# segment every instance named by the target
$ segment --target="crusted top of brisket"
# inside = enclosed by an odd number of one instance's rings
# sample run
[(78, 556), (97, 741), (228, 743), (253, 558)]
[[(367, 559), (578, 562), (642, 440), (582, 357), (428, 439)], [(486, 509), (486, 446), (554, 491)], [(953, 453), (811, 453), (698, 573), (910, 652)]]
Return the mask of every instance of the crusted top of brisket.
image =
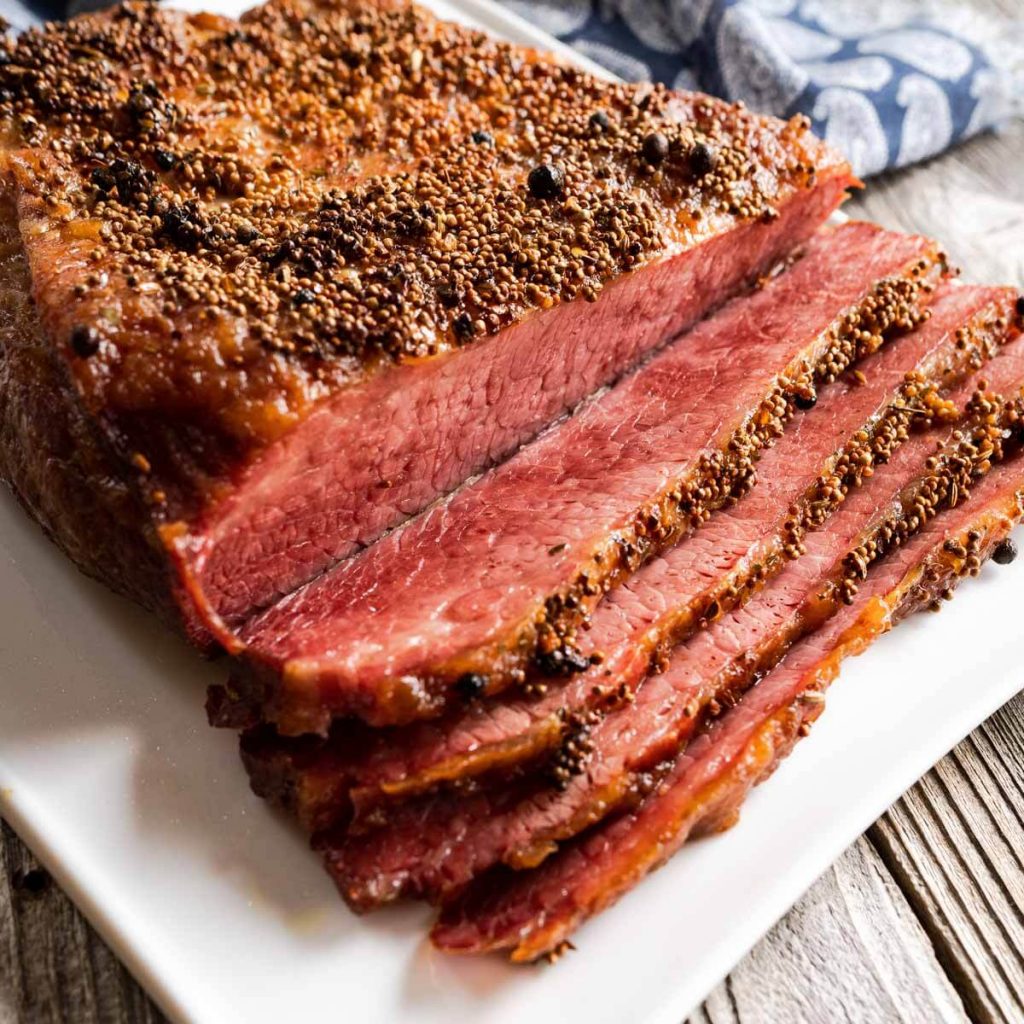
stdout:
[(397, 2), (323, 4), (281, 0), (235, 20), (173, 12), (137, 3), (0, 42), (0, 171), (15, 193), (39, 311), (88, 408), (102, 418), (143, 477), (154, 469), (149, 498), (168, 518), (192, 512), (228, 468), (297, 421), (312, 405), (380, 364), (433, 357), (570, 299), (593, 299), (610, 278), (694, 244), (737, 221), (773, 217), (779, 204), (825, 171), (848, 175), (845, 165), (809, 134), (805, 121), (780, 122), (707, 97), (609, 83)]

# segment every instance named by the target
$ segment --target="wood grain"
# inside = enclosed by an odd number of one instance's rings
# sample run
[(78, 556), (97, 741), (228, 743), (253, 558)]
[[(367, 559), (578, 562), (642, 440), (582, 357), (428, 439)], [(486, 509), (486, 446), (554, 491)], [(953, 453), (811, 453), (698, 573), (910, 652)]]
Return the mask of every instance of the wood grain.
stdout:
[(940, 1022), (967, 1019), (984, 1024), (1024, 1020), (1024, 694), (1013, 700), (962, 742), (901, 799), (830, 870), (709, 997), (689, 1024), (739, 1024), (764, 1021)]
[(973, 1019), (981, 1021), (1024, 1020), (1024, 771), (1024, 697), (1017, 698), (969, 737), (887, 812), (869, 835), (927, 931), (940, 960), (956, 984)]
[(843, 1022), (933, 1021), (945, 1024), (967, 1020), (961, 1000), (936, 958), (928, 937), (870, 841), (862, 837), (820, 880), (693, 1015), (690, 1024), (739, 1024), (761, 1020)]
[(0, 822), (0, 1024), (163, 1024), (165, 1019), (134, 980), (6, 824)]

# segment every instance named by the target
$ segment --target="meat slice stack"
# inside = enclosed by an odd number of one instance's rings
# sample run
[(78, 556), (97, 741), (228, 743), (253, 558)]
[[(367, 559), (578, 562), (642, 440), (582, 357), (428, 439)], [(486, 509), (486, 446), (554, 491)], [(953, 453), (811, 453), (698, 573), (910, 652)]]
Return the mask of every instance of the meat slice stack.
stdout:
[[(511, 950), (513, 959), (527, 961), (557, 953), (574, 929), (587, 917), (614, 901), (691, 837), (731, 827), (748, 789), (768, 776), (824, 709), (823, 692), (836, 675), (843, 658), (858, 653), (905, 616), (950, 597), (959, 580), (978, 571), (983, 561), (1000, 549), (1008, 559), (1013, 549), (1004, 546), (1007, 535), (1024, 514), (1024, 462), (1019, 456), (992, 469), (977, 483), (969, 501), (932, 521), (865, 580), (858, 599), (793, 648), (782, 662), (675, 758), (665, 763), (636, 808), (565, 847), (535, 872), (509, 873), (472, 887), (445, 908), (432, 936), (441, 949), (463, 952)], [(1009, 412), (1003, 423), (1015, 423), (1019, 441), (1020, 397), (1006, 408), (994, 403), (995, 418)]]
[(577, 630), (603, 595), (752, 486), (758, 454), (775, 441), (799, 404), (812, 402), (817, 388), (897, 332), (916, 325), (942, 271), (942, 261), (931, 242), (858, 224), (818, 235), (801, 261), (750, 297), (730, 304), (624, 381), (477, 482), (252, 619), (239, 634), (244, 647), (230, 691), (242, 702), (288, 733), (326, 730), (332, 715), (355, 714), (378, 726), (436, 715), (456, 702), (522, 684), (536, 667), (557, 673), (583, 667)]
[[(1018, 406), (997, 397), (1024, 388), (1024, 350), (1016, 342), (1020, 299), (1011, 290), (935, 283), (928, 243), (853, 224), (818, 235), (802, 259), (754, 295), (737, 300), (581, 413), (425, 516), (296, 594), (288, 616), (280, 606), (255, 622), (232, 686), (243, 705), (259, 693), (266, 717), (281, 719), (281, 690), (296, 684), (302, 698), (336, 709), (369, 666), (377, 699), (400, 676), (423, 702), (409, 717), (439, 713), (435, 719), (375, 729), (346, 718), (319, 736), (286, 737), (265, 722), (243, 736), (243, 754), (256, 789), (298, 815), (346, 898), (356, 910), (412, 895), (450, 904), (435, 937), (446, 948), (502, 948), (489, 937), (494, 921), (532, 911), (543, 922), (574, 850), (637, 814), (668, 783), (680, 754), (706, 741), (791, 651), (799, 651), (858, 604), (858, 589), (1006, 456), (1014, 465)], [(636, 558), (609, 563), (604, 554), (587, 566), (600, 592), (577, 592), (578, 603), (541, 602), (566, 575), (556, 556), (596, 536), (589, 532), (631, 482), (679, 488), (697, 425), (735, 422), (739, 388), (732, 382), (729, 402), (709, 413), (715, 399), (708, 387), (694, 387), (705, 339), (721, 339), (756, 321), (761, 357), (803, 343), (785, 316), (796, 294), (807, 295), (800, 315), (805, 319), (827, 279), (836, 290), (840, 265), (857, 269), (859, 284), (849, 294), (892, 295), (896, 281), (923, 282), (912, 289), (915, 314), (901, 313), (824, 373), (809, 367), (794, 388), (792, 405), (750, 453), (750, 472), (680, 529), (633, 533)], [(539, 567), (542, 627), (553, 625), (560, 645), (548, 649), (536, 634), (495, 643), (477, 624), (504, 629), (509, 617), (497, 599), (523, 601), (518, 588)], [(578, 910), (525, 958), (554, 950), (588, 910), (572, 889), (565, 898)], [(741, 359), (735, 375), (712, 355), (713, 378), (752, 385), (758, 379)], [(375, 661), (371, 643), (393, 656), (408, 637), (410, 658), (396, 671)], [(582, 520), (546, 515), (552, 479), (558, 509), (586, 508)], [(481, 592), (490, 597), (472, 615), (445, 616)], [(445, 675), (434, 650), (470, 655)], [(608, 880), (594, 892), (596, 910), (620, 890)], [(687, 371), (673, 392), (665, 370), (678, 359)], [(738, 450), (734, 440), (718, 444), (717, 471)], [(623, 462), (611, 458), (599, 441), (616, 433)], [(545, 486), (527, 509), (523, 496), (536, 481)], [(604, 531), (622, 537), (621, 522), (608, 518)], [(306, 646), (353, 635), (335, 648)]]
[(841, 659), (975, 570), (1024, 510), (1024, 301), (1009, 289), (957, 284), (935, 242), (861, 223), (821, 227), (855, 182), (846, 163), (795, 120), (784, 123), (705, 96), (606, 83), (550, 59), (444, 22), (399, 0), (275, 0), (236, 21), (133, 4), (0, 42), (0, 472), (28, 510), (81, 567), (164, 615), (201, 646), (230, 653), (228, 679), (208, 695), (212, 723), (237, 729), (253, 788), (298, 818), (348, 903), (360, 911), (409, 895), (442, 904), (434, 942), (454, 951), (507, 950), (520, 961), (558, 952), (573, 930), (696, 834), (729, 825), (745, 795), (809, 727)]
[[(329, 844), (328, 864), (351, 904), (369, 907), (404, 893), (445, 897), (497, 863), (520, 867), (537, 865), (563, 841), (635, 801), (651, 783), (649, 775), (693, 737), (700, 726), (736, 700), (751, 681), (772, 668), (787, 649), (844, 605), (870, 566), (919, 531), (943, 507), (955, 504), (974, 482), (978, 454), (1002, 443), (1001, 435), (985, 421), (978, 438), (941, 425), (908, 440), (859, 490), (849, 496), (826, 528), (806, 537), (807, 551), (744, 607), (720, 619), (673, 653), (664, 671), (645, 682), (634, 700), (593, 725), (556, 767), (565, 772), (560, 786), (530, 778), (524, 785), (507, 785), (470, 795), (449, 793), (406, 804), (392, 812), (387, 823)], [(994, 387), (1024, 385), (1024, 351), (1015, 350), (996, 361)]]
[[(970, 369), (1001, 335), (985, 324), (1005, 312), (1006, 295), (989, 289), (946, 289), (934, 306), (929, 326), (861, 361), (859, 374), (821, 389), (813, 415), (801, 410), (781, 440), (761, 457), (757, 470), (761, 483), (742, 501), (716, 515), (689, 539), (643, 567), (596, 608), (582, 640), (582, 653), (598, 662), (572, 677), (535, 677), (529, 684), (537, 696), (478, 702), (436, 721), (404, 729), (373, 731), (342, 722), (326, 742), (283, 742), (266, 729), (253, 730), (242, 744), (254, 781), (262, 791), (285, 802), (314, 831), (356, 809), (363, 813), (383, 798), (413, 794), (441, 782), (505, 768), (544, 756), (584, 728), (595, 711), (631, 697), (651, 666), (662, 661), (666, 650), (746, 598), (801, 550), (803, 535), (822, 523), (876, 462), (886, 460), (918, 417), (917, 405)], [(969, 330), (973, 344), (957, 349), (959, 328)], [(838, 233), (837, 242), (857, 228)]]

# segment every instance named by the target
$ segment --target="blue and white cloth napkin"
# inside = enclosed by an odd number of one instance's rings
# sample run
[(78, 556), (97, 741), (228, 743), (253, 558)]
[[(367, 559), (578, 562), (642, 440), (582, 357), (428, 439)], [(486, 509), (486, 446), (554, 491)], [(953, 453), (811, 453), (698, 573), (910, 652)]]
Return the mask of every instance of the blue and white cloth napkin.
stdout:
[(1024, 22), (979, 15), (977, 3), (937, 3), (932, 0), (505, 0), (508, 7), (618, 75), (631, 80), (656, 80), (680, 88), (697, 88), (746, 103), (754, 109), (786, 117), (800, 111), (810, 116), (816, 131), (847, 154), (859, 174), (866, 175), (920, 161), (1019, 112), (1024, 90)]
[[(800, 111), (810, 116), (816, 131), (846, 153), (861, 176), (923, 160), (1024, 110), (1024, 20), (981, 15), (977, 4), (947, 0), (504, 0), (504, 5), (627, 80), (657, 80), (679, 88), (697, 88), (746, 103), (757, 110), (785, 117)], [(0, 13), (17, 29), (66, 13), (69, 0), (0, 0)], [(80, 6), (100, 6), (93, 0), (74, 0)]]

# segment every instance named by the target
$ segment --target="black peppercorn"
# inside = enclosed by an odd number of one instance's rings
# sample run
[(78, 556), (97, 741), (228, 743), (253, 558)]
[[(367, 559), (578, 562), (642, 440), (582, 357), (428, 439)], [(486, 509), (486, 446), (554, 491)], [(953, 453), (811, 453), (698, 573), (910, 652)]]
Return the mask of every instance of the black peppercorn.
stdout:
[(643, 140), (642, 149), (643, 158), (649, 165), (656, 166), (665, 160), (669, 153), (669, 142), (665, 135), (659, 132), (654, 132), (647, 135)]
[(1018, 552), (1015, 542), (1012, 539), (1008, 538), (998, 544), (993, 551), (992, 557), (993, 561), (1000, 565), (1006, 565), (1011, 563), (1016, 559)]
[(292, 295), (292, 304), (297, 307), (307, 305), (315, 301), (315, 293), (307, 288), (301, 288)]
[(1019, 316), (1024, 317), (1024, 295), (1022, 295), (1017, 297), (1016, 301), (1015, 306), (1016, 311)]
[(145, 170), (135, 161), (118, 158), (110, 164), (110, 170), (117, 189), (119, 199), (124, 203), (130, 204), (141, 194), (148, 194), (153, 183), (153, 177), (151, 173)]
[(818, 398), (814, 392), (802, 392), (796, 394), (794, 398), (794, 403), (798, 409), (806, 411), (812, 409), (816, 406)]
[(100, 342), (100, 336), (96, 329), (87, 325), (77, 325), (72, 331), (70, 337), (71, 348), (77, 357), (87, 358), (95, 354), (98, 350)]
[(457, 694), (465, 700), (469, 701), (478, 698), (485, 692), (488, 680), (485, 675), (470, 672), (463, 675), (457, 679), (454, 685)]
[(244, 222), (238, 226), (236, 233), (236, 239), (243, 244), (249, 244), (260, 237), (260, 232), (250, 223)]
[(282, 264), (292, 256), (294, 249), (294, 243), (289, 239), (285, 239), (272, 254), (270, 254), (268, 262), (272, 268), (276, 268)]
[(115, 186), (116, 182), (114, 176), (108, 168), (100, 166), (93, 169), (90, 178), (92, 184), (100, 191), (104, 193), (109, 193)]
[(701, 142), (694, 145), (688, 155), (689, 166), (692, 174), (699, 179), (713, 171), (717, 163), (717, 157), (714, 150), (705, 143)]
[(566, 676), (585, 671), (590, 665), (589, 658), (572, 645), (566, 644), (549, 652), (538, 652), (534, 659), (538, 668), (544, 675), (553, 676)]
[(485, 130), (476, 130), (470, 136), (472, 143), (479, 145), (494, 145), (494, 138), (492, 134)]
[(456, 317), (452, 325), (453, 330), (457, 338), (461, 340), (467, 340), (473, 337), (475, 330), (472, 319), (467, 313), (463, 312)]
[(550, 199), (558, 197), (562, 193), (564, 186), (564, 175), (561, 169), (555, 165), (547, 163), (542, 163), (530, 171), (528, 178), (528, 185), (530, 193), (537, 199)]
[(589, 123), (591, 127), (600, 131), (605, 131), (609, 129), (610, 125), (610, 121), (606, 111), (599, 109), (590, 114)]
[(458, 303), (460, 299), (459, 291), (453, 286), (446, 283), (442, 283), (437, 288), (437, 296), (440, 302), (447, 308), (454, 308)]
[(156, 148), (154, 151), (154, 160), (158, 168), (163, 171), (169, 171), (175, 167), (177, 159), (172, 152), (162, 148)]
[(192, 201), (170, 205), (162, 216), (162, 230), (178, 247), (187, 251), (194, 251), (211, 237), (211, 231), (196, 203)]

